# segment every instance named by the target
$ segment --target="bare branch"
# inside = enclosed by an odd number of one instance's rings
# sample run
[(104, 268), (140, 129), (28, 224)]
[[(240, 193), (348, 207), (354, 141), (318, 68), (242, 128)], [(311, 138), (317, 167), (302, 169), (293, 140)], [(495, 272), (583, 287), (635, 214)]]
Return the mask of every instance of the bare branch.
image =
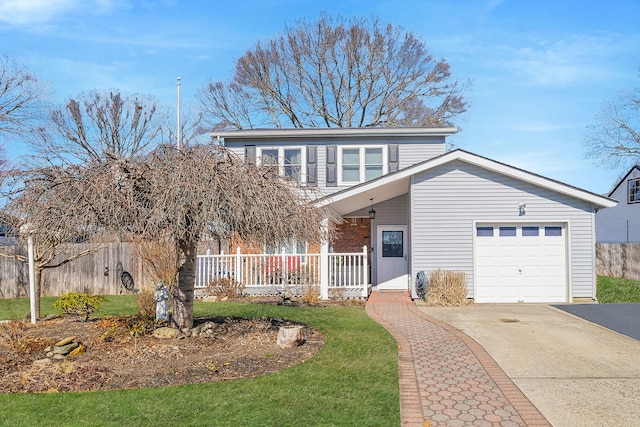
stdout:
[[(376, 19), (347, 19), (322, 15), (316, 22), (300, 20), (295, 28), (285, 28), (284, 32), (273, 39), (263, 43), (259, 42), (236, 62), (236, 70), (231, 84), (210, 83), (199, 93), (198, 98), (211, 124), (219, 128), (288, 127), (364, 127), (387, 126), (448, 126), (456, 116), (467, 110), (462, 94), (469, 83), (461, 83), (452, 79), (448, 64), (443, 60), (436, 61), (417, 37), (389, 24), (383, 25)], [(242, 93), (242, 99), (233, 99), (232, 93)]]

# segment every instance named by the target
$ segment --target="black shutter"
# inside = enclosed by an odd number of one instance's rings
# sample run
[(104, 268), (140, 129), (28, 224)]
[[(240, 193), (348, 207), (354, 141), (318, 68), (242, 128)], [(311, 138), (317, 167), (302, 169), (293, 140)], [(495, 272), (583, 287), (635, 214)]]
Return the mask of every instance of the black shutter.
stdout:
[(245, 161), (250, 162), (248, 163), (256, 164), (256, 146), (250, 145), (246, 145), (245, 148)]
[(327, 145), (326, 148), (326, 187), (333, 187), (337, 186), (337, 145)]
[(307, 184), (310, 186), (317, 186), (317, 145), (308, 145), (307, 148), (307, 156), (306, 160), (307, 164)]
[(399, 167), (398, 152), (398, 144), (389, 144), (388, 147), (388, 172), (390, 173), (395, 172), (397, 171)]

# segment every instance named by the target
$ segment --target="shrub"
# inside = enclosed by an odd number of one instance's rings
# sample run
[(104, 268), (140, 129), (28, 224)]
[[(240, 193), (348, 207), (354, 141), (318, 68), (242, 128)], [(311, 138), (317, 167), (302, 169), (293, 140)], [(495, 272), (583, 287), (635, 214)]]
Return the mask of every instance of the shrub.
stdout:
[(94, 311), (98, 309), (100, 303), (106, 300), (103, 296), (90, 296), (85, 293), (70, 292), (62, 295), (54, 302), (53, 307), (62, 309), (63, 313), (66, 315), (73, 315), (86, 322), (91, 316)]
[(467, 286), (466, 275), (462, 272), (437, 269), (437, 270), (429, 272), (426, 299), (426, 304), (437, 306), (461, 306), (467, 304)]
[(147, 317), (151, 318), (155, 317), (156, 303), (154, 299), (154, 295), (152, 291), (148, 290), (140, 291), (136, 296), (136, 300), (139, 308), (139, 315), (142, 317)]
[(241, 283), (232, 278), (218, 278), (212, 280), (208, 285), (206, 290), (207, 294), (213, 296), (217, 296), (221, 298), (229, 298), (233, 299), (241, 296), (244, 290), (244, 284)]
[(318, 286), (307, 285), (303, 286), (302, 293), (301, 301), (307, 304), (314, 304), (318, 302), (320, 298), (320, 290)]

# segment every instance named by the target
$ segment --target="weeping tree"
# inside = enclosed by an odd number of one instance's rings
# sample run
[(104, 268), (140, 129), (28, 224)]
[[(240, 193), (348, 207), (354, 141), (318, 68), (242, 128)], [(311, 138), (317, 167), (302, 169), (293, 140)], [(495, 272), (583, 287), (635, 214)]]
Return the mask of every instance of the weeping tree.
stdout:
[(186, 147), (180, 151), (166, 146), (140, 157), (112, 159), (91, 164), (40, 168), (29, 171), (21, 185), (15, 189), (10, 204), (22, 218), (28, 218), (29, 226), (36, 231), (47, 229), (64, 234), (82, 233), (87, 237), (118, 232), (172, 246), (177, 254), (178, 284), (172, 288), (173, 322), (179, 329), (192, 328), (197, 245), (213, 224), (225, 224), (225, 228), (244, 239), (261, 244), (279, 244), (295, 239), (317, 242), (326, 237), (321, 226), (325, 212), (312, 204), (313, 196), (293, 182), (277, 177), (258, 166), (244, 162), (222, 147), (212, 144)]
[(395, 127), (399, 126), (426, 127), (451, 125), (454, 118), (466, 110), (463, 94), (467, 82), (459, 82), (452, 77), (449, 64), (444, 59), (436, 59), (423, 42), (414, 34), (390, 24), (383, 24), (377, 19), (347, 19), (325, 15), (312, 23), (301, 19), (294, 28), (288, 28), (272, 39), (259, 42), (236, 61), (234, 77), (228, 82), (208, 82), (199, 93), (198, 99), (210, 125), (217, 129), (240, 129), (266, 127), (289, 128), (328, 127)]

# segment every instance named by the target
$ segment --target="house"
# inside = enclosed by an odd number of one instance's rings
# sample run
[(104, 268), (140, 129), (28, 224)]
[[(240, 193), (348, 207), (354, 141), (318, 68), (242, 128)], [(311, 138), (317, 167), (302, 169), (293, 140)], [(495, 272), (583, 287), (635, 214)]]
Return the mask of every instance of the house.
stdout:
[[(249, 161), (272, 164), (280, 173), (309, 186), (316, 186), (324, 194), (316, 201), (342, 220), (340, 239), (329, 249), (325, 243), (320, 252), (355, 252), (365, 245), (370, 265), (370, 283), (378, 290), (408, 289), (416, 298), (414, 279), (418, 272), (439, 269), (462, 271), (467, 275), (468, 297), (478, 302), (568, 302), (594, 299), (596, 290), (594, 211), (617, 204), (614, 200), (462, 150), (446, 151), (446, 138), (456, 132), (456, 128), (372, 128), (358, 129), (328, 128), (324, 129), (287, 129), (245, 130), (213, 133), (212, 137)], [(297, 244), (291, 250), (304, 251), (304, 245)]]
[(607, 196), (619, 201), (617, 206), (601, 210), (596, 213), (596, 239), (597, 243), (623, 243), (640, 242), (640, 165), (634, 165)]

